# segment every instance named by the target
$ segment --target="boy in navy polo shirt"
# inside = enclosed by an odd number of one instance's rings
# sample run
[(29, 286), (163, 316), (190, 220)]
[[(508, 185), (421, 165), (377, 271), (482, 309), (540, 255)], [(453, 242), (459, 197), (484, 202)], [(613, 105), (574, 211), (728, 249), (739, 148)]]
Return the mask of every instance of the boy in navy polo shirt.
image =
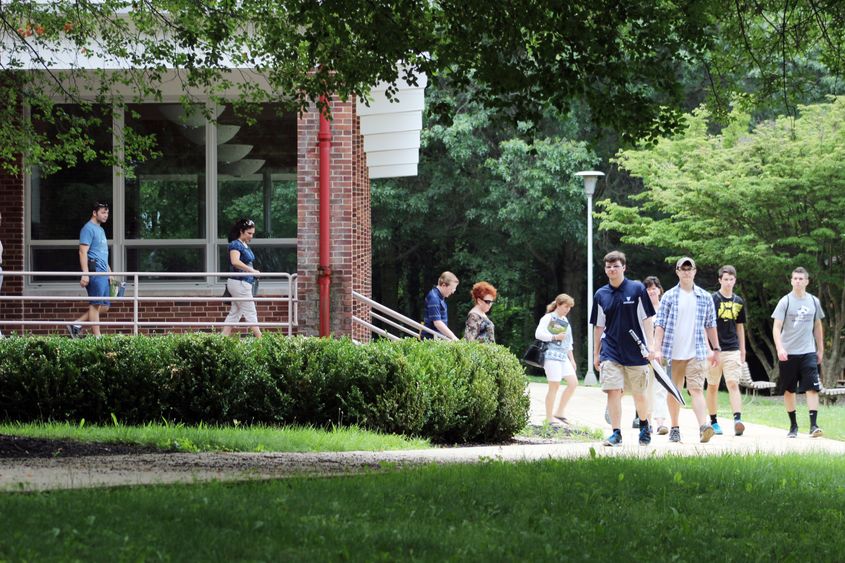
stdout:
[[(437, 285), (428, 292), (425, 299), (425, 314), (424, 323), (426, 327), (443, 335), (449, 339), (454, 340), (458, 340), (454, 333), (448, 328), (448, 312), (445, 300), (455, 292), (459, 282), (458, 278), (452, 272), (446, 271), (441, 274)], [(429, 332), (421, 331), (421, 338), (428, 339), (434, 338)]]
[[(648, 422), (650, 414), (646, 392), (649, 375), (649, 363), (652, 351), (653, 319), (655, 312), (644, 285), (640, 282), (625, 278), (626, 258), (623, 252), (613, 250), (604, 257), (605, 270), (609, 283), (595, 293), (590, 321), (594, 328), (594, 367), (599, 372), (603, 391), (607, 394), (607, 407), (613, 431), (604, 443), (608, 446), (618, 446), (622, 444), (621, 425), (621, 400), (624, 390), (632, 393), (640, 417), (639, 426), (640, 430), (639, 445), (648, 445), (651, 440), (651, 429)], [(643, 357), (638, 345), (630, 336), (629, 330), (633, 330), (643, 342), (647, 343), (650, 352), (649, 357)]]

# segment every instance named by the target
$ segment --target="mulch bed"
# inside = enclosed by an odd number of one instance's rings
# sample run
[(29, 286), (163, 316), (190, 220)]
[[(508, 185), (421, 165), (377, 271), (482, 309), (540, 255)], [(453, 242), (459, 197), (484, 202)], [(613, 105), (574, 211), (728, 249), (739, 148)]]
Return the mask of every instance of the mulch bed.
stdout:
[(55, 440), (4, 435), (0, 434), (0, 458), (64, 458), (93, 456), (157, 453), (167, 453), (152, 447), (127, 444), (112, 443), (82, 442), (71, 440)]

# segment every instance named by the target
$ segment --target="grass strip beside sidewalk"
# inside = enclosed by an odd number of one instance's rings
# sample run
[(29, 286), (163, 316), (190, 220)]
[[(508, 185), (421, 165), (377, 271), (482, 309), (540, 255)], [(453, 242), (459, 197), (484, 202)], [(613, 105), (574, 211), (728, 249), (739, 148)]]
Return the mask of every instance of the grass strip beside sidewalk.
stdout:
[(842, 483), (845, 461), (839, 456), (730, 456), (721, 457), (641, 459), (601, 458), (571, 461), (430, 466), (337, 478), (295, 478), (276, 481), (144, 487), (0, 495), (0, 559), (23, 560), (363, 560), (588, 560), (611, 561), (804, 560), (810, 552), (814, 560), (838, 560), (845, 551), (845, 489)]
[(188, 426), (180, 424), (149, 424), (138, 426), (130, 426), (117, 423), (107, 426), (61, 423), (41, 423), (27, 424), (5, 423), (0, 425), (0, 434), (58, 440), (74, 440), (84, 442), (118, 443), (148, 446), (164, 450), (190, 452), (213, 451), (242, 452), (325, 452), (348, 451), (376, 451), (429, 448), (431, 444), (427, 440), (394, 435), (379, 434), (354, 427), (338, 427), (326, 430), (309, 427), (228, 426)]

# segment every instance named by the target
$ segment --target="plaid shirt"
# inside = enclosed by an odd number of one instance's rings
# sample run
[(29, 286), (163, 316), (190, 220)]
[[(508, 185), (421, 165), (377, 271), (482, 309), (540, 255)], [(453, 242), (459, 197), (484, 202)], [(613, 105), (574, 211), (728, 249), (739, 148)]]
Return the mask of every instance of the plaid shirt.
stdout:
[[(714, 304), (710, 293), (696, 285), (693, 286), (696, 303), (694, 334), (695, 344), (695, 358), (699, 360), (706, 359), (710, 352), (705, 331), (708, 328), (715, 328), (717, 324)], [(665, 293), (662, 298), (655, 323), (655, 327), (662, 327), (665, 331), (661, 350), (664, 357), (671, 359), (673, 343), (678, 314), (678, 300), (681, 286), (677, 285)]]

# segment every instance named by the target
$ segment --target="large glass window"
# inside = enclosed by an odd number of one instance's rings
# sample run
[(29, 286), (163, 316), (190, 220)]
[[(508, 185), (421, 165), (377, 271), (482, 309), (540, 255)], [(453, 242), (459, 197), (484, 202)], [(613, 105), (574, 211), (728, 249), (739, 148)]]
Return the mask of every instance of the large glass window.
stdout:
[[(206, 197), (205, 174), (205, 122), (194, 120), (185, 125), (186, 110), (179, 104), (143, 104), (129, 106), (125, 119), (126, 127), (137, 134), (153, 136), (156, 141), (155, 156), (143, 162), (134, 163), (127, 172), (125, 183), (125, 235), (127, 239), (200, 239), (205, 237), (205, 207)], [(202, 117), (199, 112), (188, 115)]]
[[(257, 267), (264, 271), (296, 272), (297, 191), (296, 178), (297, 146), (296, 114), (280, 112), (277, 106), (266, 104), (258, 112), (243, 117), (229, 107), (218, 107), (217, 122), (207, 121), (202, 112), (188, 112), (180, 104), (133, 104), (118, 112), (99, 110), (103, 125), (90, 132), (98, 149), (121, 150), (120, 137), (113, 134), (113, 130), (154, 137), (154, 153), (146, 160), (130, 160), (125, 170), (116, 170), (97, 161), (79, 162), (45, 178), (36, 167), (29, 180), (29, 265), (36, 270), (78, 271), (78, 231), (90, 216), (91, 202), (104, 201), (111, 203), (111, 220), (106, 225), (113, 270), (156, 272), (227, 271), (229, 267), (225, 247), (227, 231), (239, 217), (254, 219), (258, 230), (252, 244), (257, 256)], [(199, 277), (181, 280), (195, 283), (206, 278)], [(50, 134), (62, 133), (54, 128), (45, 130)], [(46, 277), (35, 282), (57, 281)], [(210, 147), (206, 139), (217, 139)], [(174, 278), (160, 278), (173, 283)]]

